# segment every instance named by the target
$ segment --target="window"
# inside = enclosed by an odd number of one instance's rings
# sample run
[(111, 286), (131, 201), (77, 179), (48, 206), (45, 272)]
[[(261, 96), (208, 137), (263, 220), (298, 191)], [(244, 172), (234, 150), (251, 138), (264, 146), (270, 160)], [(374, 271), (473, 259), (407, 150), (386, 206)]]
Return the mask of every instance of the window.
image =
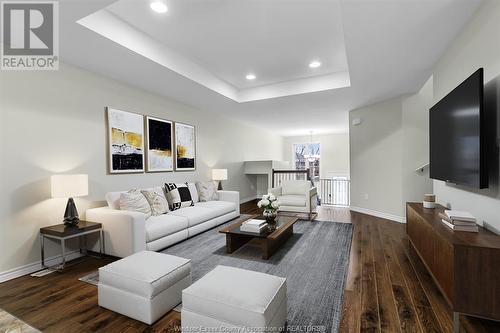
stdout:
[(319, 180), (320, 174), (320, 143), (301, 143), (297, 144), (293, 144), (293, 166), (297, 169), (301, 170), (310, 169), (311, 171), (311, 176), (313, 181)]

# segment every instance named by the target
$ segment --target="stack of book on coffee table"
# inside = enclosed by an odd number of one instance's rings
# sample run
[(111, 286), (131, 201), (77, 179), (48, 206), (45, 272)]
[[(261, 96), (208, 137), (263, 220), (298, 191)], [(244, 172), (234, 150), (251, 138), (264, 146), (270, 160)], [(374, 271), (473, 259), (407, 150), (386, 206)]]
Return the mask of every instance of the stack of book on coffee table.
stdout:
[(261, 231), (267, 227), (267, 222), (264, 220), (254, 219), (250, 219), (242, 224), (239, 229), (244, 232), (255, 233), (261, 233)]
[(451, 229), (455, 231), (478, 232), (478, 227), (476, 223), (476, 218), (469, 213), (468, 212), (451, 210), (445, 210), (444, 214), (441, 213), (439, 214), (442, 219), (443, 224), (444, 224)]

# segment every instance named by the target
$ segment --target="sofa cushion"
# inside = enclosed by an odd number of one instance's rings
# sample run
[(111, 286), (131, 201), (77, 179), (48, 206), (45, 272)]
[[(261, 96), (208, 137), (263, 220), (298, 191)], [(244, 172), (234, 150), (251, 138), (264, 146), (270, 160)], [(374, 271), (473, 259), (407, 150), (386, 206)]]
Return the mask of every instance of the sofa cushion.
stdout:
[(169, 206), (167, 201), (165, 197), (164, 191), (159, 187), (156, 189), (145, 189), (140, 191), (145, 197), (149, 204), (151, 208), (151, 212), (154, 217), (159, 215), (166, 214), (169, 210)]
[[(119, 210), (120, 208), (119, 201), (120, 203), (120, 197), (122, 193), (126, 193), (128, 191), (116, 191), (112, 192), (108, 192), (105, 194), (105, 198), (109, 207), (113, 209)], [(156, 186), (158, 187), (147, 188), (142, 190), (144, 190), (155, 191), (164, 194), (164, 190), (161, 186)]]
[(185, 184), (165, 183), (165, 187), (166, 197), (169, 204), (169, 208), (173, 211), (184, 207), (188, 207), (193, 205), (194, 203), (191, 196), (187, 183)]
[(279, 277), (258, 272), (224, 266), (218, 266), (183, 291), (182, 296), (183, 308), (190, 311), (236, 325), (262, 326), (270, 322), (274, 315), (286, 299), (286, 279)]
[(282, 191), (282, 195), (305, 195), (307, 191), (311, 186), (310, 182), (306, 180), (283, 180), (281, 184)]
[(144, 297), (151, 298), (170, 287), (180, 280), (186, 277), (190, 274), (190, 260), (166, 254), (149, 251), (142, 251), (109, 264), (103, 267), (99, 268), (99, 283), (110, 286), (136, 294)]
[(219, 216), (218, 215), (217, 210), (213, 208), (201, 207), (195, 206), (187, 207), (176, 210), (169, 213), (169, 215), (173, 215), (180, 216), (184, 217), (188, 219), (188, 226), (191, 227), (198, 224), (205, 222)]
[(195, 204), (195, 207), (201, 207), (213, 209), (217, 212), (217, 216), (221, 216), (227, 214), (236, 210), (236, 207), (234, 203), (225, 201), (209, 201), (205, 202), (200, 202)]
[(120, 198), (120, 210), (132, 211), (139, 212), (143, 213), (149, 216), (151, 215), (151, 207), (148, 202), (146, 198), (139, 189), (133, 189), (127, 192), (121, 193)]
[(199, 198), (198, 191), (196, 187), (195, 183), (189, 182), (187, 183), (186, 183), (189, 189), (191, 196), (192, 199), (194, 203), (195, 203), (199, 202)]
[(296, 206), (305, 207), (306, 205), (306, 197), (303, 195), (284, 195), (277, 198), (281, 206)]
[(199, 197), (199, 201), (204, 202), (218, 199), (217, 190), (214, 181), (207, 181), (205, 182), (198, 182), (196, 183), (196, 187), (198, 191)]
[(146, 241), (149, 242), (162, 238), (182, 230), (188, 228), (188, 220), (186, 217), (178, 216), (169, 213), (163, 215), (157, 216), (153, 216), (147, 219), (145, 224), (146, 234)]
[(119, 210), (120, 208), (120, 198), (121, 194), (127, 192), (125, 191), (117, 191), (113, 192), (109, 192), (105, 194), (105, 198), (109, 207), (113, 209)]

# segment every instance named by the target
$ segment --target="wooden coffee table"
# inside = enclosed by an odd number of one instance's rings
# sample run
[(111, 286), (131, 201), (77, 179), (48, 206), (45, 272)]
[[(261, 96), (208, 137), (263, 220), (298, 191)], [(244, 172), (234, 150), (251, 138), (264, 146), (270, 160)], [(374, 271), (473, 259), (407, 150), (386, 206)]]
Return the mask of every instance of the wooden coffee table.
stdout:
[(298, 217), (286, 216), (278, 216), (273, 227), (266, 230), (259, 234), (246, 232), (240, 230), (240, 226), (246, 221), (250, 219), (265, 219), (259, 215), (253, 215), (255, 216), (248, 217), (220, 230), (220, 233), (226, 234), (226, 249), (227, 253), (232, 253), (251, 240), (258, 240), (260, 243), (262, 254), (262, 259), (267, 260), (274, 254), (281, 245), (285, 243), (287, 239), (293, 235), (293, 226), (299, 219)]

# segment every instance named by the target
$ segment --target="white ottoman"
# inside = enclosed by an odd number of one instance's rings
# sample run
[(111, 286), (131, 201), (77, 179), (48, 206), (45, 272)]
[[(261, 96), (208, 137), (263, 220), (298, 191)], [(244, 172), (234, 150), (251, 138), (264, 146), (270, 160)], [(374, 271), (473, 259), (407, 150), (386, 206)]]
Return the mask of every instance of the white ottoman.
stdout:
[(287, 322), (286, 279), (272, 275), (225, 266), (217, 266), (216, 268), (204, 276), (182, 292), (181, 324), (183, 331), (190, 332), (235, 332), (250, 332), (271, 331), (278, 332)]
[(181, 302), (182, 290), (192, 284), (190, 260), (166, 254), (148, 251), (142, 251), (112, 263), (99, 269), (98, 300), (99, 305), (106, 308), (143, 322), (150, 325)]

